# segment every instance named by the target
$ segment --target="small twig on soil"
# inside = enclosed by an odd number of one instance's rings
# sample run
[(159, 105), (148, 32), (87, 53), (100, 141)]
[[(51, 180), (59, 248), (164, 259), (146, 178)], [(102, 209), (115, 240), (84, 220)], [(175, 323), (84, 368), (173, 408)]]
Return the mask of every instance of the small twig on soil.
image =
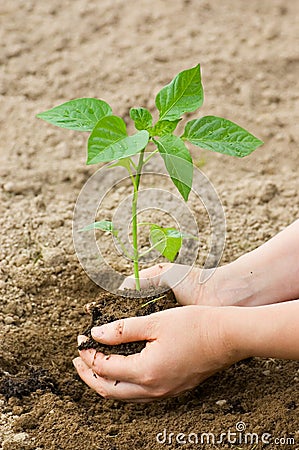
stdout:
[(161, 295), (163, 296), (158, 297), (147, 302), (141, 305), (141, 309), (142, 308), (150, 304), (154, 303), (159, 300), (166, 297), (166, 295)]

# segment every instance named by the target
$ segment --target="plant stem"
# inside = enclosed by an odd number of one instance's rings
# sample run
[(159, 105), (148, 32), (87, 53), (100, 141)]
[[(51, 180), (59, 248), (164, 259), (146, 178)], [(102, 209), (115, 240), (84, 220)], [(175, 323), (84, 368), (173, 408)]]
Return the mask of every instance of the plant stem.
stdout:
[(144, 256), (149, 253), (161, 244), (165, 242), (165, 238), (162, 239), (154, 244), (154, 245), (149, 248), (139, 255), (139, 259), (140, 258)]
[(134, 169), (137, 170), (137, 167), (133, 160), (130, 158), (130, 162)]
[[(133, 174), (130, 167), (127, 168), (127, 169), (133, 185), (135, 191), (136, 183), (136, 182)], [(136, 168), (137, 171), (137, 166), (135, 166)]]
[(158, 149), (155, 149), (154, 151), (150, 153), (150, 154), (144, 161), (143, 165), (145, 165), (154, 155), (158, 153)]
[(133, 241), (134, 257), (133, 261), (134, 265), (134, 274), (135, 278), (136, 290), (140, 290), (139, 264), (138, 241), (138, 235), (137, 212), (138, 192), (140, 181), (141, 173), (144, 161), (144, 156), (145, 148), (140, 153), (139, 160), (136, 172), (135, 183), (133, 183), (134, 189), (132, 204), (132, 227)]

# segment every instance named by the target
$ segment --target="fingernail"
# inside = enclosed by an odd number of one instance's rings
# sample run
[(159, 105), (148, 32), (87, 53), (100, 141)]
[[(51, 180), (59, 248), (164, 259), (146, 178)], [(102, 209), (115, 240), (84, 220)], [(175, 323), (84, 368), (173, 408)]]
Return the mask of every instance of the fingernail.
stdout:
[(79, 364), (80, 357), (78, 357), (74, 359), (73, 358), (72, 362), (75, 368), (79, 367), (78, 366), (78, 362)]
[(88, 339), (88, 337), (84, 335), (79, 335), (77, 338), (78, 345), (80, 346), (82, 343), (87, 341)]
[(105, 330), (105, 326), (101, 326), (97, 327), (93, 327), (91, 330), (91, 333), (92, 337), (96, 338), (100, 338), (103, 337)]

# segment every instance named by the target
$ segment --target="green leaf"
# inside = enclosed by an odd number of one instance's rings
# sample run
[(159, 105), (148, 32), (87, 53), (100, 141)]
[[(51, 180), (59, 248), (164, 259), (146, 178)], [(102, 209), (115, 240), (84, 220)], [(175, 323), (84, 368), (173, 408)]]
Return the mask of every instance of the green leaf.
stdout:
[(118, 161), (107, 166), (108, 169), (116, 167), (123, 167), (127, 169), (129, 171), (131, 167), (131, 159), (130, 157), (126, 157), (119, 160)]
[(110, 221), (102, 220), (104, 221), (101, 221), (95, 222), (87, 226), (80, 230), (78, 231), (83, 232), (97, 229), (105, 232), (109, 232), (113, 234), (113, 235), (117, 235), (118, 233), (115, 229), (113, 223)]
[(185, 113), (194, 111), (202, 105), (203, 101), (203, 88), (201, 83), (200, 64), (190, 69), (181, 72), (167, 85), (156, 95), (156, 106), (160, 113), (160, 119), (174, 120), (180, 118)]
[(131, 119), (135, 122), (135, 128), (138, 130), (146, 130), (152, 126), (152, 116), (150, 112), (145, 108), (139, 107), (141, 108), (131, 108), (130, 111), (130, 115)]
[(193, 144), (203, 148), (224, 154), (240, 157), (247, 156), (257, 148), (263, 144), (263, 142), (247, 131), (236, 124), (224, 118), (212, 116), (207, 116), (200, 119), (197, 119), (187, 122), (182, 138), (187, 140)]
[(183, 197), (185, 201), (187, 201), (192, 186), (193, 174), (193, 165), (191, 156), (183, 141), (178, 137), (174, 135), (165, 135), (158, 140), (154, 140), (163, 159), (167, 170), (173, 182)]
[(162, 255), (166, 258), (171, 262), (174, 261), (182, 245), (182, 241), (183, 239), (181, 233), (177, 229), (173, 228), (164, 228), (157, 225), (152, 225), (150, 229), (150, 239), (151, 243), (159, 252)]
[(104, 117), (112, 114), (112, 109), (107, 103), (102, 100), (91, 98), (82, 98), (69, 101), (42, 113), (36, 115), (36, 117), (40, 118), (54, 125), (64, 128), (80, 131), (92, 131), (98, 121)]
[(107, 116), (100, 120), (92, 131), (88, 141), (88, 153), (87, 164), (89, 165), (101, 162), (108, 162), (121, 159), (138, 153), (147, 145), (149, 138), (149, 133), (144, 130), (139, 132), (132, 136), (128, 136), (125, 123), (120, 117), (114, 116)]
[(177, 119), (172, 121), (168, 120), (159, 120), (149, 131), (152, 137), (153, 136), (159, 136), (159, 137), (163, 136), (167, 134), (171, 134), (176, 128), (181, 119)]

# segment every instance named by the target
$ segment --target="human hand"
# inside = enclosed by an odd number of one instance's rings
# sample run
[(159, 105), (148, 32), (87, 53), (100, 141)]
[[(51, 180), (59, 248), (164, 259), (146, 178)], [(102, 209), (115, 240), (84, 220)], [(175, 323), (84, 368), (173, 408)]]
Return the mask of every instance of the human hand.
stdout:
[[(113, 345), (141, 340), (147, 340), (146, 347), (138, 354), (123, 356), (114, 354), (106, 356), (93, 349), (79, 351), (80, 357), (75, 359), (74, 363), (79, 375), (92, 389), (105, 398), (143, 402), (176, 395), (194, 387), (216, 372), (245, 357), (232, 345), (229, 328), (226, 327), (226, 318), (230, 312), (230, 308), (221, 308), (197, 306), (188, 306), (166, 310), (146, 316), (122, 319), (92, 329), (92, 335), (95, 340), (104, 344)], [(79, 344), (85, 340), (85, 336), (79, 336)]]
[[(159, 264), (144, 270), (140, 271), (141, 283), (142, 288), (153, 286), (164, 286), (172, 289), (178, 301), (184, 305), (194, 304), (212, 306), (257, 306), (297, 299), (299, 295), (298, 275), (299, 271), (299, 219), (264, 244), (251, 252), (245, 254), (233, 262), (214, 269), (203, 269), (177, 264)], [(135, 282), (133, 277), (127, 277), (120, 288), (135, 288)]]
[[(140, 285), (142, 290), (152, 286), (157, 287), (164, 287), (172, 289), (177, 301), (183, 305), (196, 305), (218, 306), (220, 303), (215, 291), (215, 279), (211, 275), (213, 270), (205, 270), (198, 268), (185, 265), (168, 263), (161, 263), (140, 271)], [(119, 289), (135, 289), (135, 278), (133, 275), (126, 278)]]

